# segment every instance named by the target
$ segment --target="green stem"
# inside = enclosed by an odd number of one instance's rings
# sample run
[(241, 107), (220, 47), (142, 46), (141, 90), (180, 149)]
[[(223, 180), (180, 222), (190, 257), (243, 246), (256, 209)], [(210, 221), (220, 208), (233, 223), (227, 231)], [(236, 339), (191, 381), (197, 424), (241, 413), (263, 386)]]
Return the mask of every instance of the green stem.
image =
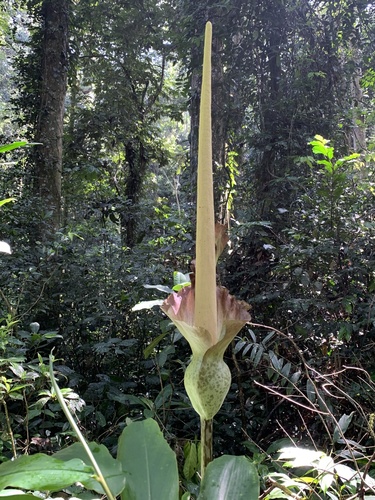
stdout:
[(65, 402), (62, 394), (57, 384), (53, 371), (53, 364), (54, 358), (53, 354), (50, 354), (49, 361), (49, 370), (51, 378), (52, 385), (56, 393), (57, 398), (60, 404), (65, 415), (87, 454), (90, 461), (94, 469), (96, 475), (96, 479), (102, 486), (104, 491), (107, 496), (108, 500), (116, 500), (114, 496), (113, 496), (105, 479), (96, 460), (91, 451), (84, 437), (78, 427)]
[(213, 419), (206, 420), (202, 417), (200, 421), (201, 423), (201, 477), (203, 480), (204, 473), (207, 466), (213, 459)]
[(9, 314), (12, 316), (12, 320), (15, 315), (15, 312), (11, 304), (7, 298), (4, 294), (2, 290), (0, 288), (0, 296), (4, 301)]
[(17, 453), (16, 446), (13, 433), (9, 415), (6, 401), (4, 400), (2, 401), (4, 408), (5, 416), (7, 424), (8, 432), (11, 441), (12, 449), (14, 459), (18, 458), (17, 457)]

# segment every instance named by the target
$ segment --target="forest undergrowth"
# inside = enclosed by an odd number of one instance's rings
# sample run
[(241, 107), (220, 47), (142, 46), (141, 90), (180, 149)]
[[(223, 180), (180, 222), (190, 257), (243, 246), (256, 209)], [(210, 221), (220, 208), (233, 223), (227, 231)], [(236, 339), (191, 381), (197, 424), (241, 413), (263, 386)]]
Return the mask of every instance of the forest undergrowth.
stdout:
[[(261, 480), (261, 498), (371, 498), (374, 450), (373, 288), (373, 186), (369, 168), (364, 176), (363, 158), (356, 154), (335, 160), (330, 143), (318, 135), (311, 143), (313, 155), (297, 161), (309, 173), (294, 212), (279, 212), (291, 222), (280, 234), (268, 221), (232, 222), (231, 244), (219, 268), (222, 282), (230, 289), (240, 290), (240, 297), (251, 304), (252, 322), (236, 337), (225, 357), (234, 375), (230, 392), (215, 420), (214, 454), (247, 454), (256, 466)], [(170, 288), (180, 289), (189, 278), (191, 240), (186, 218), (164, 207), (153, 239), (147, 239), (132, 253), (117, 250), (115, 235), (104, 226), (101, 245), (86, 233), (84, 224), (75, 234), (62, 232), (50, 246), (37, 243), (30, 247), (20, 241), (10, 255), (2, 255), (1, 271), (7, 285), (1, 289), (4, 316), (1, 325), (2, 461), (27, 453), (55, 452), (75, 441), (50, 383), (48, 357), (52, 346), (56, 352), (55, 364), (64, 398), (87, 439), (105, 444), (112, 453), (117, 453), (117, 440), (129, 420), (154, 418), (177, 455), (183, 490), (194, 496), (198, 489), (199, 463), (196, 414), (192, 411), (182, 384), (183, 374), (189, 355), (179, 333), (153, 306)], [(21, 208), (10, 201), (1, 208), (7, 218), (15, 221)], [(135, 304), (149, 299), (148, 309), (131, 310)], [(13, 224), (14, 237), (18, 235), (17, 224)]]

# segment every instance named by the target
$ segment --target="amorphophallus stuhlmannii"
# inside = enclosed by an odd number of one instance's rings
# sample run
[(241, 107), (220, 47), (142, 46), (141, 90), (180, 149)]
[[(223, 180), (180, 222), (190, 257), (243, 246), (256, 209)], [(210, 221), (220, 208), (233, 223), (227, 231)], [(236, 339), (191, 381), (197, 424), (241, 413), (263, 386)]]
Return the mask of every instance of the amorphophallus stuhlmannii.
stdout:
[(212, 164), (211, 99), (211, 60), (212, 26), (209, 21), (206, 25), (205, 37), (199, 129), (198, 164), (198, 177), (195, 275), (191, 285), (182, 289), (177, 293), (171, 294), (164, 302), (161, 307), (189, 343), (192, 351), (192, 358), (185, 372), (184, 382), (187, 393), (196, 412), (200, 415), (201, 427), (201, 468), (203, 477), (205, 468), (212, 459), (212, 420), (221, 407), (230, 387), (231, 381), (231, 373), (223, 358), (225, 350), (238, 332), (250, 320), (249, 307), (245, 302), (236, 300), (225, 288), (216, 285), (216, 265), (218, 257), (227, 243), (227, 235), (224, 227), (215, 223), (214, 208)]

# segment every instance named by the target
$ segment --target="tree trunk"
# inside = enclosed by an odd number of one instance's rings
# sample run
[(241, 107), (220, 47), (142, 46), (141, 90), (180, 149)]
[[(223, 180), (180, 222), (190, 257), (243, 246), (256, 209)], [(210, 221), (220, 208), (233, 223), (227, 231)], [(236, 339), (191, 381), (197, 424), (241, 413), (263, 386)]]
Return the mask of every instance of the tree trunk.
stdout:
[(41, 82), (39, 100), (39, 111), (35, 134), (35, 142), (42, 143), (34, 148), (34, 193), (39, 200), (45, 215), (45, 220), (37, 227), (38, 238), (45, 240), (59, 228), (61, 215), (61, 189), (63, 122), (67, 81), (68, 16), (68, 0), (44, 0), (41, 11), (42, 17), (42, 31), (43, 37), (41, 57)]
[(351, 140), (352, 151), (361, 152), (366, 151), (366, 128), (365, 128), (363, 112), (361, 110), (361, 106), (363, 99), (363, 94), (362, 89), (360, 85), (360, 75), (355, 75), (352, 82), (353, 102), (353, 107), (352, 111), (353, 115), (352, 142)]
[[(255, 191), (260, 209), (261, 217), (271, 218), (271, 207), (275, 201), (275, 194), (272, 189), (272, 182), (276, 175), (282, 178), (284, 166), (277, 160), (277, 143), (280, 139), (279, 124), (281, 120), (279, 108), (280, 97), (281, 63), (281, 48), (283, 41), (283, 20), (285, 16), (284, 8), (280, 0), (276, 0), (268, 5), (263, 14), (264, 18), (265, 56), (264, 71), (261, 75), (261, 89), (259, 106), (261, 115), (260, 125), (263, 136), (268, 138), (268, 144), (264, 144), (260, 157), (260, 160), (256, 167), (255, 178)], [(276, 17), (271, 15), (277, 13)]]
[(147, 164), (146, 154), (144, 146), (140, 138), (132, 141), (128, 141), (125, 146), (126, 161), (128, 168), (128, 173), (125, 190), (125, 198), (127, 206), (123, 208), (120, 214), (121, 226), (121, 232), (123, 244), (131, 249), (136, 243), (137, 239), (136, 229), (137, 231), (137, 207), (140, 197)]

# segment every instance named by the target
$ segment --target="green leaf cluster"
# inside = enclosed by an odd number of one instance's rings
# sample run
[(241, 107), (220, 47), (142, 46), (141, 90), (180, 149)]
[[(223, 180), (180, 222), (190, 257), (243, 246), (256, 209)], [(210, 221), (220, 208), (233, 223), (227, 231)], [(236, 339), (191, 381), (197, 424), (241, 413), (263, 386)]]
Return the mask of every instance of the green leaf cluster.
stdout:
[[(88, 444), (114, 497), (120, 495), (123, 500), (139, 500), (147, 498), (160, 498), (174, 500), (179, 499), (179, 481), (176, 456), (167, 443), (154, 420), (150, 419), (138, 422), (129, 422), (118, 441), (117, 459), (112, 458), (106, 446), (93, 443)], [(57, 492), (78, 482), (87, 489), (103, 495), (102, 486), (97, 479), (88, 457), (81, 443), (76, 443), (50, 456), (40, 454), (25, 456), (0, 464), (0, 494), (5, 495), (8, 487), (47, 492)], [(199, 500), (227, 499), (230, 494), (237, 498), (258, 498), (259, 490), (259, 481), (254, 467), (246, 457), (223, 456), (210, 463), (200, 489)], [(14, 498), (18, 495), (9, 491), (8, 498)]]

